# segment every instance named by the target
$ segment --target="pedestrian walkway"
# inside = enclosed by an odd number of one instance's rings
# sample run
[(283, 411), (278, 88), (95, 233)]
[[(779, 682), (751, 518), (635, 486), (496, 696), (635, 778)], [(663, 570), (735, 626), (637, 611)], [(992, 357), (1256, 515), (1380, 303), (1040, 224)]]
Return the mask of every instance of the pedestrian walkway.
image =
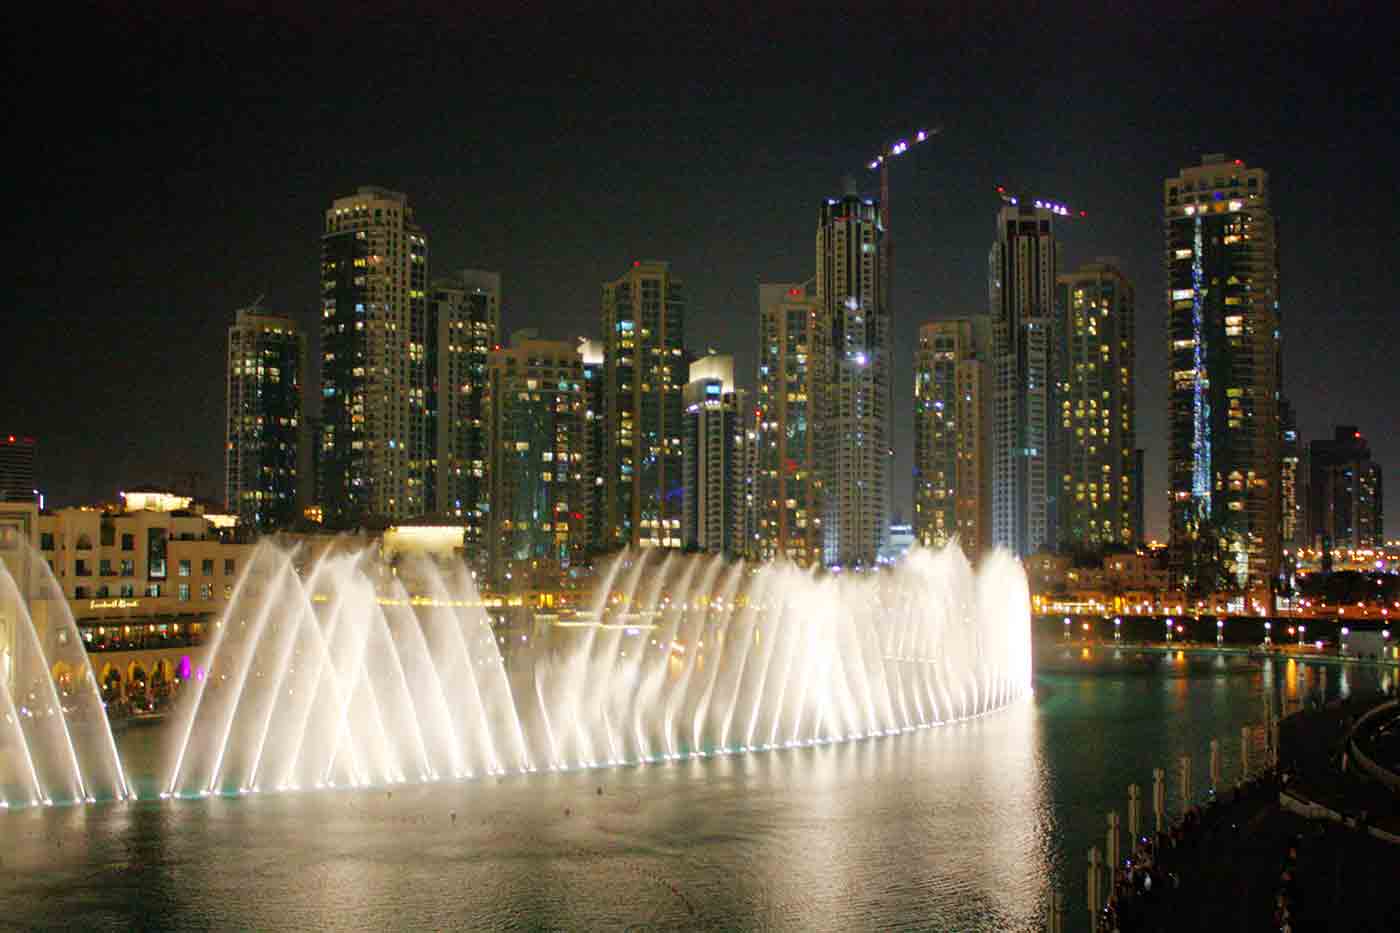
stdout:
[[(1216, 802), (1189, 810), (1168, 832), (1139, 844), (1131, 868), (1120, 870), (1100, 929), (1126, 931), (1208, 930), (1271, 931), (1369, 931), (1400, 928), (1400, 847), (1368, 834), (1367, 826), (1393, 827), (1400, 835), (1400, 796), (1342, 766), (1348, 731), (1358, 717), (1384, 698), (1374, 696), (1338, 702), (1289, 717), (1280, 724), (1280, 767), (1238, 788), (1225, 791)], [(1356, 819), (1354, 824), (1307, 819), (1279, 805), (1283, 793), (1315, 802)]]

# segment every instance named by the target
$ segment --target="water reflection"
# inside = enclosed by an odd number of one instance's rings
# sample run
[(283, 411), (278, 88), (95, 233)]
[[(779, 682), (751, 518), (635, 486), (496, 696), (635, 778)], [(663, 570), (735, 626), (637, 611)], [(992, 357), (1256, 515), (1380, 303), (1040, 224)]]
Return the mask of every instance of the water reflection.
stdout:
[[(473, 782), (382, 790), (28, 811), (5, 815), (0, 893), (8, 924), (43, 929), (61, 916), (70, 927), (400, 928), (653, 929), (875, 929), (1042, 930), (1050, 891), (1063, 891), (1072, 929), (1082, 929), (1085, 851), (1104, 842), (1104, 813), (1113, 808), (1126, 818), (1126, 785), (1137, 782), (1150, 801), (1151, 770), (1190, 755), (1196, 789), (1208, 788), (1209, 741), (1220, 739), (1224, 780), (1236, 777), (1242, 741), (1260, 761), (1264, 698), (1277, 689), (1296, 697), (1390, 685), (1394, 675), (1363, 668), (1338, 670), (1325, 679), (1313, 664), (1196, 661), (1191, 655), (1157, 656), (1146, 669), (1126, 650), (1117, 669), (1090, 673), (1045, 673), (1038, 679), (1036, 700), (968, 723), (882, 740), (675, 762), (648, 767), (482, 779)], [(121, 740), (127, 761), (159, 760), (159, 731), (131, 730)], [(1180, 808), (1175, 781), (1168, 782), (1168, 809)]]

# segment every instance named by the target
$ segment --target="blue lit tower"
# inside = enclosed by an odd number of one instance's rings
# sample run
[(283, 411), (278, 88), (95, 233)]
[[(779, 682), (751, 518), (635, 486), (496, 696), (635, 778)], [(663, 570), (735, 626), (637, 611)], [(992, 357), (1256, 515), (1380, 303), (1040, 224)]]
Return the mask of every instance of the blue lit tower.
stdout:
[(1175, 577), (1195, 593), (1251, 589), (1263, 594), (1280, 561), (1280, 326), (1276, 242), (1267, 173), (1221, 155), (1206, 155), (1201, 163), (1163, 181), (1170, 368), (1170, 439), (1169, 454), (1171, 565)]

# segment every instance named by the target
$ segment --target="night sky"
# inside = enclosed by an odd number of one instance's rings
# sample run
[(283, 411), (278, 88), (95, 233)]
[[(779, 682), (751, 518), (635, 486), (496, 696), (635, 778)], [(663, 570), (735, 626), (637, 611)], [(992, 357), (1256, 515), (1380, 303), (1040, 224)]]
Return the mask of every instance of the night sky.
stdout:
[(503, 273), (505, 333), (528, 326), (562, 339), (597, 331), (601, 284), (639, 258), (669, 259), (687, 282), (689, 344), (736, 354), (741, 384), (753, 385), (757, 283), (805, 279), (813, 273), (816, 206), (851, 173), (873, 194), (878, 179), (861, 168), (884, 143), (925, 125), (945, 131), (893, 168), (896, 510), (911, 513), (912, 349), (920, 322), (986, 310), (986, 255), (994, 234), (995, 184), (1064, 201), (1090, 217), (1061, 225), (1062, 271), (1098, 256), (1117, 256), (1138, 288), (1139, 443), (1147, 449), (1148, 532), (1165, 535), (1166, 346), (1162, 268), (1161, 179), (1215, 151), (1269, 170), (1279, 231), (1286, 393), (1297, 405), (1304, 439), (1329, 435), (1334, 422), (1359, 424), (1383, 465), (1399, 465), (1397, 341), (1397, 69), (1386, 7), (1349, 7), (1328, 17), (1283, 17), (1266, 4), (1076, 7), (1029, 19), (1002, 4), (957, 5), (933, 14), (912, 5), (861, 4), (845, 14), (817, 4), (751, 4), (686, 10), (630, 3), (563, 15), (547, 4), (509, 4), (509, 13), (384, 14), (385, 4), (341, 3), (321, 14), (269, 17), (250, 3), (192, 17), (182, 6), (102, 7), (7, 29), (10, 287), (0, 348), (0, 429), (38, 436), (40, 482), (52, 506), (112, 498), (119, 488), (197, 470), (204, 495), (221, 497), (226, 331), (236, 309), (265, 294), (264, 307), (315, 323), (321, 217), (332, 199), (370, 183), (404, 191), (430, 238), (430, 272), (473, 266)]

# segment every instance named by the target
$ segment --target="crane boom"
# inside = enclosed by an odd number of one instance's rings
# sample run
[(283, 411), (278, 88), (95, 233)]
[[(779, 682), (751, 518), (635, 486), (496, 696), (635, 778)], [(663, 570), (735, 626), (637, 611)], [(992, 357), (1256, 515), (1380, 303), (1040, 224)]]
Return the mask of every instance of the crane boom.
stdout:
[(1068, 217), (1087, 217), (1087, 212), (1082, 210), (1075, 211), (1064, 204), (1056, 200), (1023, 195), (1013, 194), (1003, 185), (997, 185), (996, 190), (1003, 203), (1013, 206), (1023, 206), (1049, 210), (1056, 215)]

